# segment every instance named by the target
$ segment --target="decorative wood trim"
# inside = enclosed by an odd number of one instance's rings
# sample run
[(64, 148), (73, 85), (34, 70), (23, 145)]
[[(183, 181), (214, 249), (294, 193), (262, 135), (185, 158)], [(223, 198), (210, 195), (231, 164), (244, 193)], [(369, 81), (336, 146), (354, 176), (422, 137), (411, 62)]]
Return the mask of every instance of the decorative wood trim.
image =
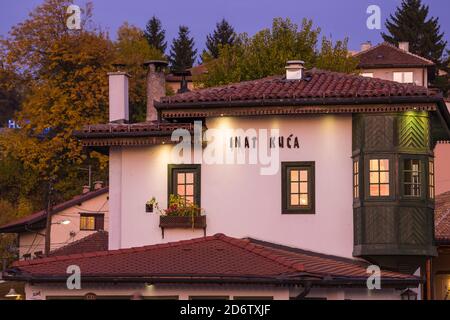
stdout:
[(209, 117), (232, 116), (250, 116), (273, 115), (317, 114), (342, 113), (379, 113), (394, 112), (417, 111), (434, 111), (438, 109), (435, 103), (421, 103), (419, 104), (413, 103), (411, 104), (398, 104), (394, 105), (386, 104), (360, 105), (335, 105), (323, 106), (319, 105), (303, 106), (267, 106), (245, 107), (234, 107), (208, 108), (204, 107), (188, 108), (175, 108), (168, 110), (161, 110), (161, 116), (166, 119), (173, 118), (198, 118)]

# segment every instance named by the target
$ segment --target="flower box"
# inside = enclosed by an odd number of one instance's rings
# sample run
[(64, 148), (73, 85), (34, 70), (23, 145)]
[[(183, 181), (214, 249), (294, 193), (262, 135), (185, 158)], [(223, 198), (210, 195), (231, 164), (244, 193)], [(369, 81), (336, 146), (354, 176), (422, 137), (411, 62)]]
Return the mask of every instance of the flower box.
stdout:
[(179, 228), (184, 229), (203, 229), (206, 235), (206, 215), (197, 216), (193, 218), (189, 216), (173, 216), (161, 215), (160, 218), (160, 225), (159, 225), (162, 230), (162, 234), (164, 239), (164, 229), (168, 228), (169, 229)]

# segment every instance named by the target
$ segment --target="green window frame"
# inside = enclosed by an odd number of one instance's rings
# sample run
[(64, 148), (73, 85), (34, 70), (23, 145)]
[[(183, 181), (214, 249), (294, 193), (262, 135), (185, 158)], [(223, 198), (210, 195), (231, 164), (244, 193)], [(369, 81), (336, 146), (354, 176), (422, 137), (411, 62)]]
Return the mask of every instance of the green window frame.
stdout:
[(200, 207), (201, 205), (201, 165), (197, 164), (186, 164), (178, 165), (170, 164), (168, 167), (168, 202), (169, 204), (170, 194), (183, 196), (186, 202), (192, 202), (196, 205)]
[(359, 180), (360, 176), (360, 170), (359, 159), (355, 159), (353, 162), (353, 198), (355, 199), (359, 199), (360, 197), (360, 192), (359, 190), (360, 184)]
[(282, 214), (315, 214), (315, 162), (282, 162)]
[(435, 199), (435, 173), (434, 160), (430, 159), (428, 163), (429, 169), (428, 179), (429, 189), (428, 191), (429, 199)]
[(420, 159), (414, 158), (403, 159), (403, 194), (405, 197), (418, 198), (422, 197), (423, 187), (423, 182), (422, 178), (423, 170), (423, 163)]
[(368, 181), (368, 194), (370, 198), (386, 198), (391, 196), (391, 174), (390, 167), (391, 167), (389, 158), (378, 157), (376, 158), (371, 158), (368, 160), (369, 164), (368, 168), (369, 172)]

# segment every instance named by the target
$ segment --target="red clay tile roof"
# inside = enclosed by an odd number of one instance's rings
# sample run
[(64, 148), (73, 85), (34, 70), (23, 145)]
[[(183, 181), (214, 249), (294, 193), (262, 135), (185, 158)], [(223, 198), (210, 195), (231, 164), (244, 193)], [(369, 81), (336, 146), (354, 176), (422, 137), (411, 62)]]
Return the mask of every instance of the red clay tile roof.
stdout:
[(374, 78), (369, 78), (351, 74), (347, 74), (321, 70), (314, 69), (305, 72), (304, 80), (286, 80), (284, 76), (272, 76), (261, 79), (202, 89), (161, 98), (161, 102), (154, 104), (158, 109), (170, 106), (176, 107), (179, 103), (190, 104), (212, 102), (251, 101), (264, 101), (264, 102), (284, 100), (287, 106), (290, 99), (305, 99), (315, 103), (313, 99), (323, 99), (324, 102), (338, 98), (361, 98), (406, 97), (427, 97), (438, 96), (437, 92), (423, 87), (410, 84), (401, 84), (396, 82)]
[(403, 50), (391, 44), (385, 42), (364, 51), (358, 53), (353, 57), (359, 58), (360, 61), (358, 67), (362, 69), (373, 68), (381, 68), (404, 67), (423, 67), (434, 66), (433, 62), (420, 56), (414, 54)]
[(435, 207), (435, 237), (438, 243), (441, 242), (450, 242), (450, 191), (445, 192), (436, 196)]
[[(26, 231), (25, 228), (29, 229), (40, 228), (45, 225), (46, 217), (46, 210), (42, 210), (7, 224), (0, 226), (0, 233), (14, 233)], [(103, 194), (108, 193), (109, 189), (107, 186), (98, 190), (95, 190), (75, 197), (69, 200), (58, 204), (53, 207), (52, 215), (78, 204), (96, 197)]]
[(69, 244), (54, 250), (50, 252), (50, 256), (62, 256), (76, 254), (86, 253), (90, 252), (107, 251), (108, 249), (108, 231), (98, 231), (83, 238), (73, 242)]
[[(62, 256), (15, 262), (12, 269), (6, 272), (4, 278), (29, 281), (65, 281), (67, 265), (78, 265), (85, 280), (96, 281), (105, 281), (113, 279), (117, 281), (128, 281), (133, 280), (158, 282), (215, 281), (222, 283), (234, 282), (257, 283), (297, 283), (301, 279), (337, 280), (354, 281), (364, 286), (368, 275), (366, 271), (367, 263), (305, 252), (293, 252), (256, 243), (249, 239), (237, 239), (218, 234), (213, 236), (136, 248)], [(382, 271), (382, 281), (401, 283), (417, 283), (419, 278), (409, 275), (386, 271)]]

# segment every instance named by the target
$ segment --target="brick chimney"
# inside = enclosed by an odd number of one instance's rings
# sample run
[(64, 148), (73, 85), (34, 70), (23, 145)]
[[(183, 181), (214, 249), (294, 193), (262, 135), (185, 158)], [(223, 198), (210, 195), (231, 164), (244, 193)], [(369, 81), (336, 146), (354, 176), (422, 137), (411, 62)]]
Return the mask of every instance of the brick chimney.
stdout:
[(164, 69), (169, 64), (165, 61), (157, 60), (151, 60), (144, 63), (144, 65), (148, 68), (147, 75), (147, 112), (146, 121), (158, 121), (158, 116), (157, 111), (154, 105), (154, 101), (160, 101), (160, 98), (165, 96), (165, 78)]
[(126, 72), (119, 71), (108, 73), (109, 79), (109, 122), (125, 123), (129, 121), (129, 105), (128, 80), (130, 76)]
[(94, 184), (94, 190), (98, 190), (103, 188), (103, 181), (95, 181)]
[(399, 49), (403, 50), (407, 52), (409, 52), (409, 42), (399, 42), (399, 46), (398, 44)]

